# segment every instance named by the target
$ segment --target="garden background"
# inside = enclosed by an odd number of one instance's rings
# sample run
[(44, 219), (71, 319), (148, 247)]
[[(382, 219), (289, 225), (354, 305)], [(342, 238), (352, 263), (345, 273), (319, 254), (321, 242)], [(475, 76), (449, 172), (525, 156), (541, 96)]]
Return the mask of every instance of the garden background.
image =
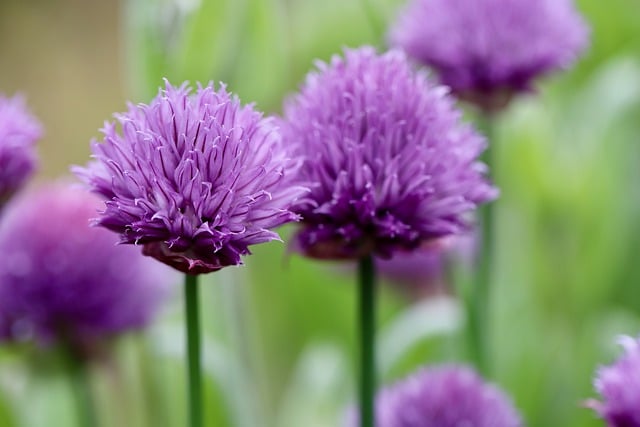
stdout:
[[(591, 384), (594, 370), (620, 353), (614, 338), (619, 334), (640, 335), (640, 19), (640, 3), (636, 0), (581, 0), (576, 3), (592, 27), (591, 47), (575, 68), (542, 81), (536, 95), (516, 100), (501, 118), (494, 143), (498, 143), (496, 179), (502, 194), (496, 205), (498, 232), (495, 282), (491, 305), (491, 378), (509, 392), (530, 427), (584, 427), (604, 425), (582, 403), (595, 395)], [(397, 0), (362, 1), (356, 0), (155, 0), (108, 1), (84, 0), (0, 0), (0, 92), (22, 92), (47, 131), (39, 146), (41, 166), (36, 182), (67, 175), (70, 164), (85, 164), (91, 139), (114, 111), (124, 111), (126, 101), (149, 102), (166, 75), (172, 82), (225, 81), (230, 90), (268, 112), (279, 112), (283, 97), (296, 89), (315, 58), (326, 60), (345, 46), (382, 45), (383, 31), (401, 3)], [(355, 292), (348, 267), (311, 262), (288, 252), (286, 242), (257, 246), (244, 267), (227, 269), (203, 278), (203, 323), (205, 330), (206, 409), (209, 425), (241, 427), (337, 427), (354, 395), (352, 382), (355, 351)], [(94, 368), (94, 385), (104, 426), (183, 426), (186, 415), (181, 299), (178, 291), (149, 331), (120, 341), (114, 358)], [(386, 383), (424, 364), (464, 360), (459, 306), (450, 300), (412, 301), (384, 286), (379, 319), (381, 375)], [(0, 349), (0, 426), (73, 426), (75, 421), (69, 383), (57, 370), (55, 358), (24, 349)], [(285, 242), (292, 227), (282, 231)]]

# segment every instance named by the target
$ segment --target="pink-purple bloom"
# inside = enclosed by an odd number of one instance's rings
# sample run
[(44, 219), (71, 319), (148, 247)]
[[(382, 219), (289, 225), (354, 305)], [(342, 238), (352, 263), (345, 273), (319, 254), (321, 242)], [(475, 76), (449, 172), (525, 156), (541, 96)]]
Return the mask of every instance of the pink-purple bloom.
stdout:
[(168, 287), (176, 275), (168, 268), (142, 255), (139, 248), (117, 245), (117, 237), (107, 230), (89, 226), (89, 221), (100, 205), (98, 198), (85, 191), (59, 182), (30, 190), (11, 200), (0, 222), (0, 340), (17, 342), (32, 341), (42, 346), (61, 344), (72, 346), (75, 352), (85, 353), (93, 346), (114, 335), (141, 328), (151, 320), (167, 293)]
[[(377, 427), (521, 427), (523, 423), (510, 398), (496, 386), (485, 382), (471, 369), (464, 366), (447, 365), (423, 369), (389, 387), (380, 391), (376, 400)], [(354, 416), (348, 424), (352, 427), (356, 425)]]
[(450, 86), (457, 95), (475, 103), (487, 110), (499, 109), (507, 103), (513, 94), (531, 89), (535, 78), (543, 74), (570, 66), (587, 46), (589, 30), (584, 20), (576, 10), (571, 0), (409, 0), (390, 31), (389, 40), (392, 45), (400, 47), (418, 61), (435, 69), (443, 83)]
[(77, 168), (76, 172), (95, 192), (105, 199), (106, 206), (97, 221), (99, 225), (119, 233), (121, 242), (142, 245), (145, 253), (183, 272), (196, 274), (219, 270), (226, 266), (242, 264), (241, 256), (248, 254), (250, 245), (279, 239), (279, 235), (270, 229), (299, 218), (288, 209), (306, 190), (291, 182), (299, 162), (289, 156), (285, 150), (279, 130), (272, 119), (266, 118), (251, 105), (241, 105), (238, 98), (228, 93), (223, 84), (216, 91), (213, 85), (199, 86), (193, 95), (186, 84), (176, 89), (167, 82), (165, 87), (149, 105), (130, 105), (128, 112), (116, 115), (119, 127), (114, 123), (106, 123), (103, 129), (104, 141), (92, 143), (94, 161), (85, 168)]
[(20, 96), (9, 98), (0, 95), (0, 208), (19, 189), (33, 173), (37, 164), (36, 157), (35, 144), (42, 134), (41, 126), (37, 119), (27, 110), (24, 99)]
[(397, 251), (415, 249), (426, 242), (466, 230), (469, 224), (468, 215), (478, 204), (491, 200), (498, 193), (485, 179), (486, 166), (476, 161), (486, 142), (469, 126), (461, 122), (461, 116), (446, 88), (434, 85), (423, 72), (414, 72), (403, 53), (397, 50), (378, 55), (371, 46), (345, 51), (344, 57), (334, 56), (329, 63), (318, 63), (316, 71), (309, 74), (300, 93), (290, 98), (284, 108), (283, 133), (285, 140), (304, 159), (299, 179), (311, 187), (307, 203), (295, 207), (302, 217), (302, 225), (294, 245), (309, 256), (332, 259), (353, 259), (372, 254), (387, 258)]
[(616, 362), (611, 365), (600, 367), (597, 372), (594, 384), (596, 391), (602, 396), (602, 401), (589, 401), (588, 406), (595, 410), (607, 423), (609, 427), (640, 427), (640, 339), (636, 339), (626, 336), (620, 337), (620, 342), (624, 349), (624, 353)]

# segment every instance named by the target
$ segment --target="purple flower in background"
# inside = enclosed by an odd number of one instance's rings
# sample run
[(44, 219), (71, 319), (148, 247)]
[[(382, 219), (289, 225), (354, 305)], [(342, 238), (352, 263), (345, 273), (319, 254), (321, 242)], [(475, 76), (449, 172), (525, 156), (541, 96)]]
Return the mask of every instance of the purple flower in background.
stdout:
[(435, 69), (443, 83), (450, 86), (459, 97), (475, 103), (485, 110), (496, 110), (504, 107), (515, 92), (530, 91), (534, 78), (552, 71), (570, 66), (587, 46), (589, 30), (584, 20), (576, 11), (571, 0), (409, 0), (408, 4), (401, 12), (389, 35), (390, 43), (401, 48), (418, 61)]
[(101, 202), (96, 197), (84, 191), (58, 183), (47, 185), (25, 193), (8, 204), (0, 225), (0, 339), (11, 341), (34, 341), (45, 346), (57, 343), (69, 344), (77, 352), (84, 353), (97, 343), (110, 336), (142, 327), (149, 322), (167, 293), (169, 283), (175, 278), (171, 270), (142, 255), (139, 248), (117, 245), (117, 238), (109, 231), (89, 226), (89, 219), (94, 215)]
[[(421, 370), (405, 379), (381, 391), (376, 399), (377, 427), (519, 427), (523, 425), (520, 416), (508, 396), (495, 386), (484, 382), (472, 369), (462, 366), (446, 365)], [(351, 427), (357, 425), (353, 417), (348, 423)]]
[(602, 396), (603, 402), (593, 401), (588, 402), (588, 406), (597, 411), (600, 416), (607, 421), (609, 427), (640, 427), (640, 339), (635, 339), (624, 335), (620, 340), (625, 352), (614, 364), (599, 368), (594, 383), (595, 389)]
[(131, 105), (127, 113), (116, 115), (121, 129), (108, 122), (103, 129), (104, 140), (91, 145), (95, 160), (85, 168), (76, 168), (76, 173), (98, 194), (104, 198), (106, 207), (97, 220), (98, 224), (120, 234), (121, 242), (143, 244), (143, 252), (183, 272), (197, 274), (218, 270), (226, 266), (242, 264), (241, 256), (250, 253), (248, 246), (280, 238), (270, 229), (299, 218), (288, 209), (306, 190), (291, 183), (299, 162), (290, 159), (284, 149), (279, 131), (271, 119), (266, 119), (250, 105), (244, 106), (222, 86), (216, 91), (213, 86), (199, 87), (193, 96), (186, 85), (176, 89), (167, 82), (166, 87), (149, 105)]
[(308, 76), (300, 94), (289, 99), (285, 106), (283, 130), (284, 139), (305, 159), (299, 177), (311, 187), (308, 204), (299, 204), (296, 208), (303, 218), (303, 226), (297, 235), (295, 245), (309, 256), (332, 259), (354, 259), (373, 253), (382, 257), (389, 257), (396, 251), (416, 249), (425, 242), (467, 230), (468, 214), (479, 204), (495, 198), (497, 192), (484, 178), (486, 167), (476, 160), (486, 143), (470, 126), (464, 125), (445, 88), (433, 85), (423, 73), (414, 73), (403, 54), (397, 50), (378, 55), (373, 48), (346, 50), (344, 58), (335, 55), (329, 64), (319, 63), (318, 70)]
[(435, 294), (446, 293), (447, 286), (444, 278), (446, 257), (445, 251), (440, 241), (438, 241), (412, 251), (404, 251), (394, 254), (393, 258), (388, 259), (380, 258), (375, 258), (376, 271), (378, 271), (381, 277), (385, 278), (393, 288), (414, 299)]
[(376, 258), (375, 262), (377, 271), (393, 287), (412, 299), (416, 299), (441, 294), (447, 294), (452, 290), (446, 276), (447, 263), (449, 258), (458, 260), (463, 267), (471, 268), (474, 261), (476, 249), (476, 237), (473, 232), (442, 238), (418, 248), (414, 251), (402, 251), (394, 254), (393, 258), (388, 259)]
[(0, 95), (0, 208), (25, 182), (35, 170), (36, 162), (35, 142), (42, 136), (41, 124), (28, 112), (23, 98), (19, 96), (8, 98)]

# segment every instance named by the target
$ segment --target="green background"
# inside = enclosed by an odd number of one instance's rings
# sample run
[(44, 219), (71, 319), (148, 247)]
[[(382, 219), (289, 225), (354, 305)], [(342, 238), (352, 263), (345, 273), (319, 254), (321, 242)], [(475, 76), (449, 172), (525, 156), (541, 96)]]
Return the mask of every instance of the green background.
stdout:
[[(591, 47), (574, 68), (540, 81), (537, 94), (518, 99), (500, 119), (492, 142), (497, 148), (496, 180), (503, 193), (496, 205), (498, 234), (494, 290), (491, 303), (491, 378), (511, 394), (529, 427), (584, 427), (604, 425), (582, 404), (595, 396), (591, 382), (598, 365), (611, 362), (619, 353), (617, 334), (640, 334), (640, 19), (640, 4), (635, 0), (584, 0), (576, 2), (592, 27)], [(278, 112), (285, 96), (296, 89), (316, 58), (325, 60), (346, 46), (381, 45), (381, 32), (394, 15), (399, 1), (371, 2), (369, 13), (364, 2), (353, 0), (179, 0), (134, 0), (119, 3), (90, 0), (1, 0), (0, 5), (0, 92), (23, 92), (47, 130), (40, 147), (42, 166), (36, 182), (67, 175), (69, 165), (87, 162), (88, 143), (111, 113), (125, 109), (125, 101), (148, 102), (165, 76), (173, 82), (226, 81), (230, 90), (267, 112)], [(206, 407), (209, 425), (243, 427), (337, 427), (353, 397), (353, 359), (355, 355), (354, 289), (349, 268), (311, 262), (287, 251), (288, 228), (282, 231), (284, 242), (258, 246), (243, 268), (231, 268), (203, 278), (205, 339)], [(149, 332), (121, 339), (112, 359), (94, 368), (94, 385), (104, 426), (184, 426), (185, 412), (181, 292), (177, 283), (175, 297)], [(390, 382), (424, 364), (464, 360), (459, 307), (450, 301), (411, 301), (384, 287), (379, 318), (383, 381)], [(70, 387), (53, 354), (40, 354), (32, 349), (0, 349), (0, 427), (75, 424)]]

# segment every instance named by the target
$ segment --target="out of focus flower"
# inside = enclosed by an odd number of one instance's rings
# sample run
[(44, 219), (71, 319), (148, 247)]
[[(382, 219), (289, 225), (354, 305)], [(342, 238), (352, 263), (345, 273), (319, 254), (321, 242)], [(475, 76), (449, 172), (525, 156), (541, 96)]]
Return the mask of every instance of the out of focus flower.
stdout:
[(640, 339), (635, 339), (624, 335), (619, 339), (626, 352), (612, 365), (599, 367), (594, 383), (595, 388), (602, 398), (602, 402), (594, 401), (588, 402), (588, 406), (597, 411), (600, 416), (607, 421), (609, 427), (640, 427)]
[(588, 41), (588, 28), (582, 17), (577, 13), (571, 0), (409, 0), (408, 4), (401, 12), (389, 35), (390, 43), (401, 48), (418, 61), (435, 69), (444, 84), (449, 85), (459, 97), (475, 103), (485, 110), (495, 110), (504, 106), (515, 93), (531, 90), (533, 80), (539, 76), (571, 65), (585, 48)]
[(191, 97), (187, 85), (176, 89), (167, 82), (166, 87), (149, 105), (131, 105), (128, 112), (116, 116), (121, 128), (119, 132), (114, 123), (107, 123), (103, 129), (104, 141), (92, 143), (94, 161), (85, 168), (76, 168), (76, 173), (98, 194), (104, 198), (106, 207), (97, 220), (98, 224), (120, 234), (121, 243), (143, 244), (143, 252), (183, 272), (197, 274), (218, 270), (226, 266), (242, 264), (241, 256), (250, 253), (248, 246), (280, 238), (271, 229), (298, 218), (288, 207), (306, 190), (291, 183), (299, 162), (290, 160), (283, 146), (279, 131), (271, 119), (266, 119), (250, 105), (244, 106), (222, 86), (216, 91), (213, 86), (199, 87)]
[(8, 204), (0, 225), (0, 339), (7, 341), (32, 341), (44, 346), (59, 344), (70, 345), (76, 352), (83, 353), (110, 336), (143, 327), (149, 322), (167, 293), (169, 283), (175, 278), (171, 270), (142, 255), (139, 248), (117, 245), (117, 238), (109, 231), (89, 226), (89, 219), (94, 215), (100, 203), (96, 197), (84, 191), (58, 183), (47, 185), (21, 195)]
[(17, 96), (8, 99), (0, 94), (0, 209), (9, 198), (17, 191), (34, 172), (36, 164), (35, 142), (40, 138), (42, 133), (40, 123), (28, 112), (23, 97)]
[(446, 237), (427, 244), (413, 251), (406, 251), (397, 252), (391, 259), (375, 258), (376, 269), (383, 278), (393, 287), (412, 299), (414, 299), (452, 292), (447, 276), (447, 264), (455, 262), (464, 267), (472, 268), (476, 250), (476, 238), (473, 232), (464, 234)]
[[(445, 366), (423, 369), (403, 380), (379, 392), (376, 402), (377, 427), (519, 427), (523, 425), (520, 416), (508, 396), (495, 386), (484, 382), (472, 369), (462, 366), (449, 365)], [(355, 422), (352, 418), (348, 425), (355, 426)]]
[(305, 159), (299, 178), (311, 186), (310, 203), (296, 207), (303, 218), (303, 225), (296, 238), (296, 246), (309, 256), (332, 259), (354, 259), (370, 254), (387, 257), (398, 251), (416, 249), (425, 242), (467, 230), (468, 214), (479, 204), (495, 198), (497, 191), (484, 179), (485, 167), (476, 160), (486, 143), (471, 127), (461, 123), (460, 116), (445, 88), (433, 85), (423, 73), (414, 73), (402, 52), (392, 51), (378, 56), (372, 47), (345, 51), (344, 57), (335, 56), (329, 64), (319, 63), (317, 72), (310, 73), (300, 93), (285, 104), (283, 129), (284, 139)]

